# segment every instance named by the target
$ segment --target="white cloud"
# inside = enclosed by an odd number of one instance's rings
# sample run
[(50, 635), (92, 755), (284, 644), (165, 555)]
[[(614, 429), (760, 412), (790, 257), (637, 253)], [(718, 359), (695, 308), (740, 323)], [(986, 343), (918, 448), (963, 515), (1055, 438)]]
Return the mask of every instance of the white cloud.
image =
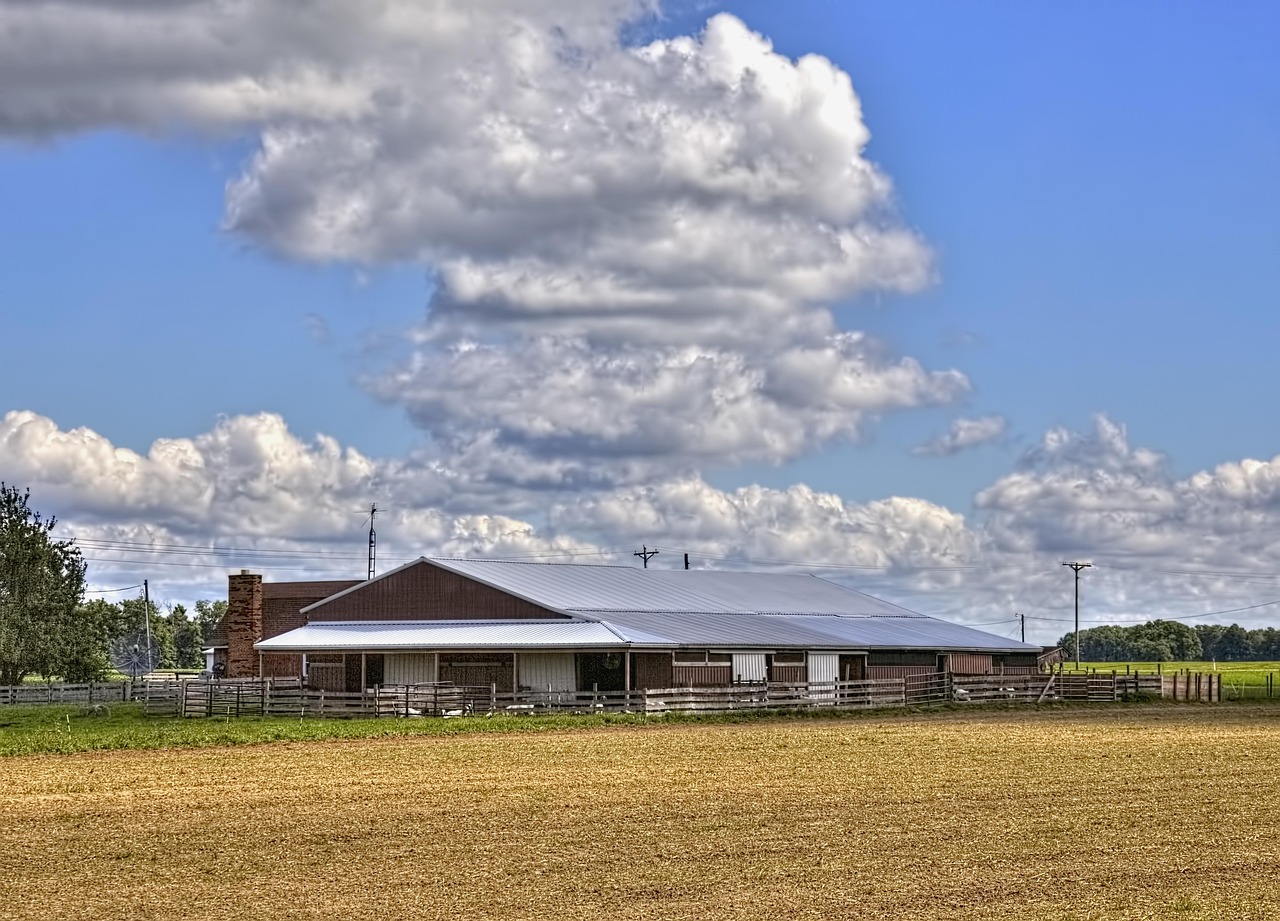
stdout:
[[(226, 418), (193, 439), (158, 440), (144, 456), (121, 448), (87, 428), (66, 431), (33, 412), (12, 412), (0, 419), (0, 466), (8, 481), (32, 487), (34, 505), (85, 540), (95, 586), (108, 587), (153, 578), (171, 599), (217, 595), (224, 570), (250, 565), (281, 578), (360, 576), (364, 570), (364, 510), (376, 500), (382, 569), (419, 554), (629, 561), (642, 542), (668, 551), (659, 565), (679, 565), (679, 552), (690, 551), (697, 565), (775, 567), (814, 571), (925, 611), (969, 622), (1009, 621), (1000, 630), (1012, 631), (1014, 610), (1031, 615), (1031, 638), (1050, 641), (1068, 630), (1072, 614), (1071, 575), (1059, 565), (1064, 558), (1094, 561), (1082, 584), (1084, 621), (1184, 616), (1280, 599), (1280, 460), (1234, 462), (1181, 479), (1172, 475), (1158, 453), (1129, 445), (1122, 426), (1100, 416), (1092, 433), (1052, 430), (1017, 468), (978, 495), (976, 520), (923, 499), (900, 496), (860, 504), (806, 487), (718, 489), (693, 474), (619, 487), (572, 483), (533, 501), (527, 485), (475, 478), (443, 465), (368, 458), (324, 436), (303, 442), (271, 415)], [(1216, 618), (1255, 624), (1270, 622), (1265, 608)], [(144, 552), (144, 547), (186, 548), (179, 552)], [(239, 555), (218, 548), (250, 548)]]
[(504, 347), (472, 343), (419, 354), (407, 365), (369, 384), (380, 397), (405, 405), (415, 421), (438, 441), (460, 454), (479, 442), (485, 446), (475, 457), (495, 477), (519, 477), (526, 470), (531, 478), (562, 486), (571, 481), (625, 482), (752, 461), (783, 463), (832, 438), (857, 438), (869, 420), (892, 410), (949, 402), (967, 389), (968, 381), (957, 372), (929, 373), (911, 359), (891, 359), (862, 334), (833, 334), (811, 346), (796, 345), (754, 358), (739, 351), (691, 347), (601, 349), (582, 341), (543, 337)]
[(783, 462), (831, 438), (857, 438), (879, 414), (947, 402), (969, 389), (959, 371), (931, 372), (836, 324), (828, 305), (872, 289), (915, 290), (932, 278), (930, 251), (894, 213), (891, 181), (864, 153), (870, 135), (849, 76), (823, 57), (788, 59), (732, 15), (714, 15), (702, 33), (628, 47), (619, 37), (626, 26), (654, 11), (652, 3), (532, 0), (322, 0), (286, 14), (271, 0), (163, 4), (94, 0), (0, 2), (0, 131), (23, 137), (115, 126), (155, 132), (174, 126), (259, 134), (259, 150), (226, 190), (225, 226), (274, 251), (302, 259), (422, 264), (436, 281), (429, 316), (413, 334), (418, 353), (403, 367), (371, 369), (366, 385), (464, 456), (505, 457), (519, 468), (494, 472), (507, 478), (625, 480), (667, 454), (666, 471), (751, 460)]
[(949, 431), (912, 450), (913, 454), (927, 456), (951, 456), (961, 451), (997, 440), (1003, 437), (1007, 428), (1007, 421), (1001, 414), (974, 418), (959, 418), (953, 421)]

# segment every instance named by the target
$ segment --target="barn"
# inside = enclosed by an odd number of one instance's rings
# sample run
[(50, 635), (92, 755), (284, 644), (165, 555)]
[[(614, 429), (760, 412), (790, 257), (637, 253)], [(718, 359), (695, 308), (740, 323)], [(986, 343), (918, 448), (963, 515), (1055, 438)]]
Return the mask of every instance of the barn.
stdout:
[(264, 583), (260, 575), (246, 571), (230, 576), (226, 633), (227, 676), (303, 677), (310, 687), (352, 692), (379, 685), (442, 683), (493, 686), (500, 691), (535, 690), (562, 691), (724, 686), (738, 683), (851, 681), (946, 672), (961, 675), (1036, 673), (1039, 648), (924, 615), (813, 575), (644, 569), (616, 566), (422, 558), (368, 581)]

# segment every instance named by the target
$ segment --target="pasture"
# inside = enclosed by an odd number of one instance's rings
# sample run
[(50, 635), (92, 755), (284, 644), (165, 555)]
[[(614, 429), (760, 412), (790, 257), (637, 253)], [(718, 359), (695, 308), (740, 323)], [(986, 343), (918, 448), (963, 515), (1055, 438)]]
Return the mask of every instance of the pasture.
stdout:
[(1197, 661), (1170, 661), (1161, 663), (1151, 662), (1081, 662), (1082, 669), (1091, 669), (1101, 673), (1116, 672), (1123, 675), (1130, 671), (1143, 674), (1154, 674), (1160, 671), (1167, 675), (1187, 673), (1214, 674), (1222, 676), (1223, 700), (1267, 697), (1268, 679), (1271, 675), (1274, 696), (1280, 696), (1280, 662), (1258, 661), (1223, 662)]

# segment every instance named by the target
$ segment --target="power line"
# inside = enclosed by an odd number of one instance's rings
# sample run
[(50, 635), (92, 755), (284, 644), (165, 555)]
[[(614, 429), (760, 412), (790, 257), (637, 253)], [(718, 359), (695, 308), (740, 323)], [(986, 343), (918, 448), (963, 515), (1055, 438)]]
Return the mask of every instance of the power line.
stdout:
[(142, 583), (124, 587), (123, 588), (111, 589), (86, 590), (86, 594), (108, 594), (128, 591), (143, 587)]

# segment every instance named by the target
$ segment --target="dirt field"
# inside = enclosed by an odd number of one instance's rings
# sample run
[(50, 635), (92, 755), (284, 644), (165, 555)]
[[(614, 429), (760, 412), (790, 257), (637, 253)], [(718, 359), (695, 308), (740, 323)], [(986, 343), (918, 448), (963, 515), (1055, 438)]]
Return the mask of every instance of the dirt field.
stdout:
[(0, 759), (0, 917), (19, 919), (110, 918), (529, 918), (946, 918), (1280, 918), (1280, 707), (1122, 708), (1083, 711), (954, 713), (826, 723), (809, 721), (299, 744), (160, 752), (127, 752)]

